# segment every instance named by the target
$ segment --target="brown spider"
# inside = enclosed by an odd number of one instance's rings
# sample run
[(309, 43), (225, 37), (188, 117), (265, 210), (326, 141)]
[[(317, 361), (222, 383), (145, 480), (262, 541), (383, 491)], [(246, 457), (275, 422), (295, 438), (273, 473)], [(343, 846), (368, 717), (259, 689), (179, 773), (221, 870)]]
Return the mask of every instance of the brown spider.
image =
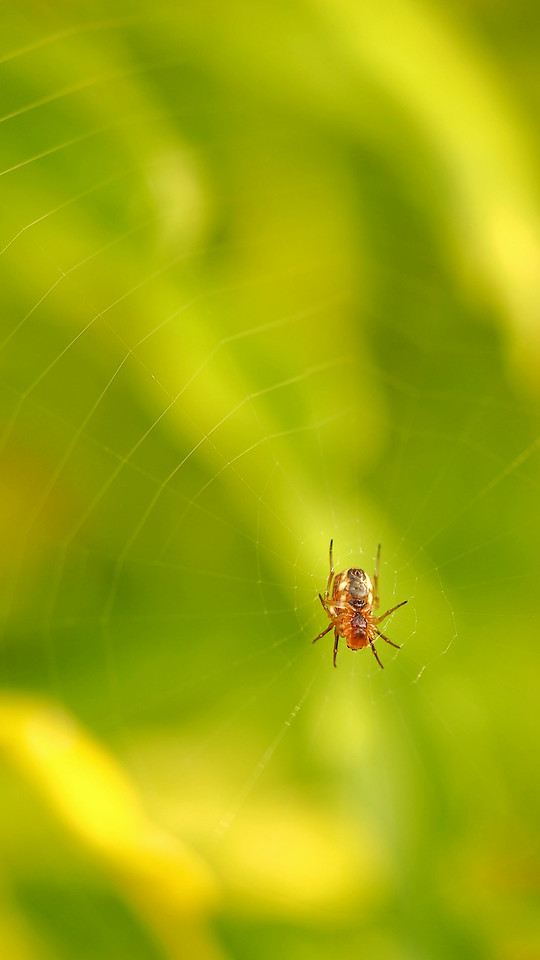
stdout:
[(331, 622), (329, 626), (315, 638), (314, 643), (334, 628), (335, 636), (333, 654), (333, 665), (337, 666), (336, 662), (339, 637), (346, 639), (348, 648), (355, 650), (370, 646), (379, 666), (383, 668), (374, 644), (376, 634), (386, 642), (399, 649), (399, 645), (394, 643), (379, 631), (377, 625), (383, 621), (392, 613), (409, 601), (403, 601), (390, 609), (379, 618), (372, 615), (379, 605), (378, 579), (379, 577), (380, 543), (378, 549), (373, 583), (366, 572), (358, 568), (352, 568), (335, 575), (333, 563), (333, 541), (331, 539), (329, 553), (330, 571), (324, 596), (318, 595), (322, 605)]

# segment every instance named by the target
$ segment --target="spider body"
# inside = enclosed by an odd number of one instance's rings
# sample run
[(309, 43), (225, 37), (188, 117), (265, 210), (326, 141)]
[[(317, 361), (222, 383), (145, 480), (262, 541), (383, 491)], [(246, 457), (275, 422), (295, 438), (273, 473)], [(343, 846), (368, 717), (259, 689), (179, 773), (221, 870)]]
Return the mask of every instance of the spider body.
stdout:
[(369, 645), (379, 665), (383, 667), (374, 645), (377, 636), (394, 647), (400, 648), (380, 632), (377, 626), (400, 606), (404, 605), (407, 601), (403, 601), (392, 608), (380, 617), (373, 615), (379, 605), (378, 585), (380, 554), (380, 544), (377, 553), (376, 566), (373, 581), (366, 572), (359, 568), (351, 568), (338, 574), (334, 574), (333, 557), (333, 541), (330, 541), (329, 559), (330, 563), (330, 571), (324, 596), (319, 595), (322, 606), (330, 620), (330, 625), (315, 638), (314, 642), (333, 629), (334, 638), (333, 662), (335, 668), (339, 638), (345, 639), (348, 647), (353, 650), (361, 649)]

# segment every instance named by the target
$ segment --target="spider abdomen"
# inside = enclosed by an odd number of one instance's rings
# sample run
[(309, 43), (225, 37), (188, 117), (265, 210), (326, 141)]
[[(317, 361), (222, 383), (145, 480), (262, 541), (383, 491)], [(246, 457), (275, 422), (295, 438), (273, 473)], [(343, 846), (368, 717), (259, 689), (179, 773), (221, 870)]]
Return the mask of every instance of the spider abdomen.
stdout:
[(355, 607), (361, 608), (366, 606), (371, 609), (373, 602), (373, 585), (370, 577), (362, 570), (358, 568), (352, 568), (337, 575), (334, 582), (332, 600), (337, 601), (346, 602)]

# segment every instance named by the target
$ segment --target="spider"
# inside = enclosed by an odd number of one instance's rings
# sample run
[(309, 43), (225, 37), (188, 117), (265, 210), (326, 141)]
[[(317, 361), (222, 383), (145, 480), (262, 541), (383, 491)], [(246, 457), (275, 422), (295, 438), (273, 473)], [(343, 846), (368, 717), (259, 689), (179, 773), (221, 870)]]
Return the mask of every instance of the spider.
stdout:
[(329, 553), (330, 571), (324, 596), (318, 595), (322, 605), (331, 622), (329, 626), (315, 638), (314, 643), (334, 628), (333, 665), (337, 666), (336, 662), (339, 637), (346, 639), (348, 648), (355, 650), (370, 646), (379, 666), (383, 668), (374, 644), (375, 634), (394, 647), (400, 647), (380, 632), (377, 625), (383, 621), (392, 613), (409, 601), (403, 601), (390, 609), (383, 616), (375, 617), (372, 612), (379, 607), (378, 580), (379, 576), (380, 548), (379, 543), (373, 581), (362, 569), (352, 568), (335, 575), (333, 561), (333, 541), (331, 539)]

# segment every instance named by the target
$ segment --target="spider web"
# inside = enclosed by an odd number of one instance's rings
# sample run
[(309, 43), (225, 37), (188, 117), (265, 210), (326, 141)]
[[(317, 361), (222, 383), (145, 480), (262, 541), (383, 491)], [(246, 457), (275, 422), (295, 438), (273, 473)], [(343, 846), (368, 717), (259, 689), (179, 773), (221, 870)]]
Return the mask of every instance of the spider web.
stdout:
[[(537, 663), (534, 583), (539, 571), (536, 553), (539, 437), (537, 410), (507, 356), (498, 321), (465, 287), (445, 251), (433, 252), (424, 209), (417, 211), (395, 171), (382, 169), (375, 145), (327, 130), (301, 101), (273, 103), (262, 64), (259, 90), (242, 92), (237, 70), (218, 59), (215, 75), (192, 44), (197, 29), (179, 20), (187, 35), (166, 42), (173, 16), (165, 14), (69, 25), (39, 24), (30, 43), (20, 22), (11, 25), (22, 40), (0, 58), (6, 77), (1, 121), (7, 137), (0, 180), (5, 215), (0, 244), (7, 307), (1, 339), (5, 534), (2, 668), (5, 686), (43, 693), (69, 710), (123, 761), (156, 819), (201, 850), (222, 873), (238, 902), (247, 896), (255, 915), (308, 922), (317, 909), (347, 923), (358, 906), (354, 885), (373, 903), (353, 850), (361, 848), (377, 897), (388, 880), (397, 887), (391, 840), (408, 844), (400, 813), (413, 810), (427, 784), (468, 807), (471, 825), (484, 813), (476, 765), (494, 782), (486, 717), (501, 737), (508, 710), (527, 744), (526, 711), (536, 695), (522, 663)], [(333, 537), (336, 571), (359, 565), (372, 574), (379, 542), (381, 612), (407, 598), (384, 629), (401, 650), (378, 642), (382, 671), (369, 651), (351, 653), (341, 641), (336, 671), (332, 667), (332, 635), (310, 643), (326, 624), (317, 596), (327, 581), (329, 540)], [(323, 857), (333, 886), (306, 874)], [(508, 744), (503, 757), (505, 792), (512, 767)], [(519, 628), (519, 657), (508, 654)], [(521, 849), (531, 850), (526, 825)]]

